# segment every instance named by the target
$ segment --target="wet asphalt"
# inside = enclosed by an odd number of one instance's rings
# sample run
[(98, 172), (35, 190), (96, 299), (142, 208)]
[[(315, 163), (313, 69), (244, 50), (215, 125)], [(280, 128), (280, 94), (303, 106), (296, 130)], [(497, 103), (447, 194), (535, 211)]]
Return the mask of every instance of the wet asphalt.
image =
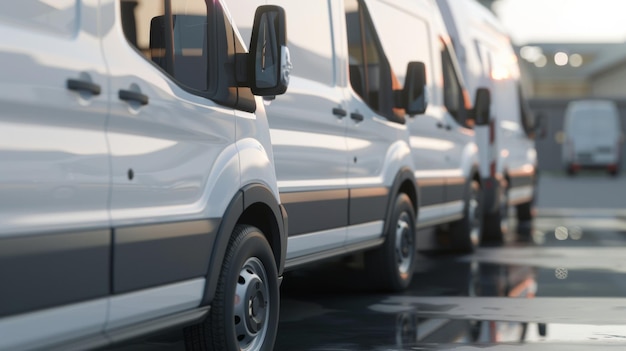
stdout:
[[(523, 235), (511, 230), (502, 246), (479, 248), (474, 254), (458, 255), (435, 252), (422, 252), (417, 263), (417, 271), (410, 287), (402, 293), (385, 293), (373, 290), (358, 259), (329, 262), (286, 274), (281, 289), (281, 316), (275, 351), (392, 350), (626, 350), (626, 214), (626, 180), (610, 178), (593, 174), (584, 174), (575, 179), (554, 175), (544, 175), (540, 183), (537, 219), (525, 227)], [(180, 333), (172, 332), (116, 346), (113, 350), (185, 350)], [(587, 199), (578, 197), (576, 192), (586, 194)], [(603, 207), (602, 196), (609, 199)], [(585, 207), (585, 201), (595, 205)]]

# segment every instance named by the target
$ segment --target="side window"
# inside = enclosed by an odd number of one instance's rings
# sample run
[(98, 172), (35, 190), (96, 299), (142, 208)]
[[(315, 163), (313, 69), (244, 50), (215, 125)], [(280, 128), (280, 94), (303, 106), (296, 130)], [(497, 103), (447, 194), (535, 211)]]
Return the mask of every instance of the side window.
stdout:
[(467, 117), (466, 107), (467, 99), (458, 76), (458, 72), (454, 63), (450, 50), (445, 42), (441, 41), (442, 68), (443, 74), (444, 102), (445, 107), (458, 123), (466, 127), (472, 127), (473, 123)]
[(0, 20), (15, 23), (33, 29), (66, 37), (69, 37), (75, 34), (77, 29), (77, 0), (57, 0), (53, 1), (39, 0), (29, 0), (31, 1), (5, 2), (0, 13)]
[(256, 109), (254, 98), (249, 88), (238, 87), (235, 76), (237, 60), (245, 59), (235, 53), (245, 53), (243, 45), (239, 41), (225, 13), (221, 10), (219, 2), (203, 0), (121, 0), (122, 25), (126, 39), (132, 45), (147, 59), (160, 68), (178, 84), (191, 93), (209, 98), (221, 104), (252, 112)]
[(403, 117), (396, 114), (393, 107), (393, 78), (390, 66), (383, 52), (370, 19), (364, 5), (359, 0), (345, 0), (346, 21), (348, 36), (349, 70), (350, 82), (353, 89), (372, 109), (391, 120), (396, 120)]
[[(174, 0), (169, 2), (150, 0), (122, 0), (122, 24), (126, 38), (133, 45), (149, 60), (153, 62), (184, 87), (200, 91), (206, 91), (209, 77), (208, 72), (207, 18), (208, 11), (207, 4), (202, 0)], [(171, 8), (166, 8), (166, 3), (171, 3)]]

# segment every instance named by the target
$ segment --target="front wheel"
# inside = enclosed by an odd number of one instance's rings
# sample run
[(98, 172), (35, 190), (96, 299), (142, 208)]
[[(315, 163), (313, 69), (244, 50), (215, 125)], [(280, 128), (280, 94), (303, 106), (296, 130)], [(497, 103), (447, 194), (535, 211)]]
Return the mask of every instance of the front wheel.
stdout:
[(365, 258), (366, 267), (369, 273), (380, 282), (380, 286), (383, 290), (392, 291), (400, 291), (406, 289), (410, 283), (415, 269), (416, 251), (416, 226), (415, 221), (416, 215), (410, 198), (405, 194), (399, 194), (396, 199), (390, 220), (385, 235), (385, 241), (383, 245), (375, 250), (366, 253)]
[(235, 229), (229, 243), (220, 274), (215, 298), (212, 302), (210, 313), (206, 320), (202, 323), (185, 329), (186, 350), (269, 351), (273, 349), (278, 326), (279, 312), (279, 287), (276, 264), (270, 247), (262, 232), (253, 226), (238, 225)]

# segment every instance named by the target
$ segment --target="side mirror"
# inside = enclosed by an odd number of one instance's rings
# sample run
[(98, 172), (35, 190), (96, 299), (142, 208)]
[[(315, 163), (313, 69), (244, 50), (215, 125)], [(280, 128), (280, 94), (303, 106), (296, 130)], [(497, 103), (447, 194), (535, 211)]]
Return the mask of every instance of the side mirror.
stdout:
[(248, 62), (248, 83), (253, 94), (261, 96), (272, 96), (282, 94), (286, 91), (289, 81), (289, 76), (292, 68), (288, 47), (287, 49), (286, 22), (285, 10), (281, 7), (272, 5), (263, 5), (256, 10), (252, 32)]
[(478, 88), (476, 92), (473, 113), (476, 125), (479, 126), (484, 126), (489, 124), (490, 116), (490, 110), (491, 100), (490, 93), (489, 89), (485, 88)]
[(403, 108), (410, 117), (418, 114), (423, 114), (426, 110), (428, 102), (426, 91), (426, 70), (423, 62), (410, 62), (407, 67), (404, 88), (401, 90), (394, 92), (395, 96), (395, 107)]

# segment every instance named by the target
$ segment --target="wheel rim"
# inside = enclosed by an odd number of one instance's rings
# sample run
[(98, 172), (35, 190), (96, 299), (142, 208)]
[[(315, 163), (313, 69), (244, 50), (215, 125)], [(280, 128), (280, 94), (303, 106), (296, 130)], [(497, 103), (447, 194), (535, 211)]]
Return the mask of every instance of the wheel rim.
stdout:
[(478, 246), (480, 240), (481, 228), (481, 224), (479, 206), (480, 206), (479, 199), (479, 190), (477, 186), (473, 184), (468, 204), (468, 217), (470, 221), (470, 239), (473, 246)]
[(259, 349), (264, 339), (267, 332), (270, 307), (270, 297), (269, 288), (267, 284), (267, 274), (263, 264), (257, 257), (252, 257), (247, 260), (240, 270), (236, 287), (236, 294), (234, 300), (234, 323), (236, 336), (239, 343), (240, 350), (254, 350)]
[(414, 245), (414, 235), (412, 235), (412, 231), (410, 225), (410, 218), (408, 213), (404, 212), (399, 216), (396, 226), (395, 247), (397, 265), (400, 275), (407, 275), (413, 260), (413, 254), (415, 250)]

